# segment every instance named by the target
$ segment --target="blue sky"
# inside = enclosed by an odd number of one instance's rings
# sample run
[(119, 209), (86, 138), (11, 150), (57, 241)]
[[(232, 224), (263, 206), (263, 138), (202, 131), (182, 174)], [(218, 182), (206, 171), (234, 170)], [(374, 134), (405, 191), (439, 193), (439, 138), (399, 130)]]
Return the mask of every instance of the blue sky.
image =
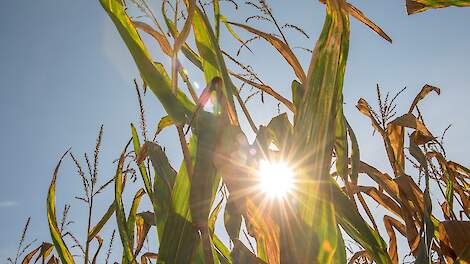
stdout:
[[(129, 122), (138, 122), (138, 105), (132, 81), (138, 74), (129, 54), (109, 19), (97, 1), (71, 1), (46, 0), (42, 1), (8, 1), (3, 3), (0, 12), (0, 118), (4, 151), (0, 152), (0, 263), (13, 254), (23, 225), (28, 216), (32, 217), (30, 237), (49, 241), (45, 206), (46, 194), (52, 171), (61, 153), (71, 146), (75, 154), (80, 155), (86, 151), (91, 153), (100, 124), (104, 124), (104, 136), (100, 166), (101, 182), (110, 179), (114, 169), (113, 161), (129, 137)], [(353, 107), (360, 96), (375, 104), (375, 86), (377, 82), (386, 91), (396, 92), (405, 86), (409, 87), (400, 98), (399, 110), (405, 111), (416, 93), (427, 83), (443, 88), (440, 96), (431, 95), (422, 104), (431, 131), (438, 136), (451, 123), (451, 128), (447, 135), (446, 144), (449, 158), (470, 166), (467, 151), (470, 146), (468, 139), (468, 108), (470, 75), (469, 34), (470, 8), (435, 10), (407, 17), (402, 0), (352, 1), (393, 38), (394, 44), (387, 43), (363, 25), (352, 19), (350, 50), (344, 91), (346, 115), (358, 135), (362, 159), (382, 170), (389, 171), (379, 136), (373, 136), (369, 121)], [(310, 36), (307, 40), (295, 32), (288, 33), (292, 46), (313, 47), (323, 24), (324, 7), (316, 1), (276, 1), (271, 1), (273, 12), (281, 21), (301, 25)], [(259, 41), (253, 48), (255, 56), (243, 51), (240, 59), (253, 67), (265, 81), (284, 95), (290, 98), (290, 83), (294, 77), (293, 72), (268, 44)], [(80, 182), (71, 163), (68, 159), (61, 170), (57, 191), (58, 209), (62, 208), (65, 202), (72, 203), (71, 216), (76, 221), (75, 228), (85, 229), (84, 209), (72, 198), (82, 192)], [(248, 104), (254, 113), (257, 124), (264, 124), (276, 113), (275, 102), (268, 100), (265, 105), (253, 107), (260, 99), (256, 98)], [(175, 165), (181, 157), (174, 136), (175, 131), (170, 127), (157, 140), (167, 148), (167, 153)], [(144, 98), (149, 127), (153, 129), (164, 112), (153, 96), (149, 94)], [(225, 15), (231, 20), (241, 22), (254, 11), (244, 7), (236, 14), (230, 4), (224, 3), (222, 7)], [(109, 191), (98, 198), (97, 215), (113, 200)], [(222, 41), (233, 54), (235, 48), (232, 37), (224, 32)], [(296, 50), (301, 62), (307, 68), (310, 55), (302, 50)], [(189, 71), (193, 80), (202, 83), (202, 75)], [(258, 29), (272, 30), (265, 24), (257, 24)], [(150, 48), (156, 56), (161, 56), (154, 48)], [(131, 188), (135, 188), (141, 183), (137, 181)], [(240, 33), (246, 40), (248, 35)]]

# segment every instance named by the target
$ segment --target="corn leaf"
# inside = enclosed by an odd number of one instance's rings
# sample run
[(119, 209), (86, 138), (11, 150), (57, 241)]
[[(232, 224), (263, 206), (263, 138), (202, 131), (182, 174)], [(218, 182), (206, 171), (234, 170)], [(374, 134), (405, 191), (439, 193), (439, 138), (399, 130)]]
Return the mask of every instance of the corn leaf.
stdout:
[(296, 75), (300, 82), (300, 83), (304, 83), (306, 79), (305, 73), (302, 67), (297, 58), (287, 44), (282, 41), (274, 36), (261, 31), (246, 25), (233, 22), (229, 22), (229, 24), (245, 29), (249, 32), (261, 37), (267, 41), (279, 51), (279, 52), (289, 64), (293, 69)]
[[(141, 152), (141, 149), (140, 142), (138, 134), (136, 129), (134, 125), (131, 122), (131, 132), (133, 145), (139, 171), (143, 180), (146, 192), (148, 193), (151, 200), (152, 200), (153, 196), (151, 181), (148, 175), (147, 170), (143, 161), (145, 159), (147, 150), (144, 147)], [(153, 200), (151, 204), (155, 204)]]
[(220, 175), (217, 174), (213, 163), (213, 157), (217, 141), (219, 126), (219, 119), (213, 114), (202, 110), (197, 112), (194, 122), (193, 130), (194, 134), (198, 136), (198, 141), (195, 160), (194, 172), (191, 178), (192, 183), (190, 193), (190, 207), (192, 215), (193, 224), (197, 226), (207, 226), (209, 214), (215, 196), (216, 190), (219, 185), (220, 179)]
[(387, 253), (387, 248), (385, 243), (378, 233), (369, 226), (365, 221), (352, 203), (344, 193), (339, 188), (335, 183), (331, 183), (333, 192), (332, 196), (335, 197), (335, 212), (338, 222), (347, 234), (367, 250), (368, 253), (373, 256), (375, 261), (378, 263), (392, 263)]
[(336, 171), (344, 181), (344, 182), (348, 182), (348, 145), (347, 130), (346, 121), (343, 112), (342, 105), (337, 113), (336, 118), (336, 131), (335, 129), (336, 138), (334, 147), (336, 155)]
[[(312, 260), (322, 263), (331, 263), (337, 247), (338, 237), (338, 231), (334, 211), (334, 199), (330, 194), (329, 186), (320, 187), (319, 183), (329, 176), (329, 169), (335, 138), (331, 131), (335, 131), (335, 121), (342, 95), (342, 88), (349, 45), (349, 19), (343, 8), (344, 1), (340, 0), (327, 1), (327, 12), (323, 29), (313, 53), (310, 66), (304, 87), (305, 91), (303, 98), (296, 113), (294, 133), (296, 140), (295, 146), (297, 155), (296, 159), (304, 161), (300, 164), (299, 179), (303, 183), (295, 194), (299, 196), (299, 218), (302, 222), (298, 225), (298, 229), (293, 232), (292, 238), (287, 240), (295, 243), (283, 246), (281, 241), (281, 262), (286, 262), (290, 257), (298, 258), (293, 262), (302, 263), (308, 260)], [(290, 251), (283, 257), (283, 251)], [(282, 231), (289, 232), (281, 228)]]
[(63, 239), (57, 224), (56, 212), (55, 203), (55, 199), (56, 181), (61, 163), (64, 157), (68, 152), (68, 150), (60, 159), (58, 163), (55, 168), (49, 189), (47, 199), (47, 205), (46, 203), (47, 211), (47, 215), (50, 233), (55, 248), (62, 262), (69, 264), (75, 263), (73, 258), (68, 248)]
[(135, 28), (133, 24), (127, 15), (121, 1), (117, 0), (100, 0), (102, 5), (112, 20), (131, 53), (138, 68), (143, 78), (152, 91), (158, 98), (167, 112), (176, 123), (186, 123), (194, 107), (194, 106), (182, 91), (177, 90), (175, 94), (173, 93), (170, 80), (165, 70), (161, 64), (155, 64), (149, 54)]
[(156, 133), (157, 135), (161, 133), (162, 132), (164, 128), (168, 127), (174, 124), (173, 120), (169, 116), (165, 116), (161, 118), (157, 126), (157, 130)]
[(127, 221), (127, 226), (129, 233), (129, 239), (132, 250), (134, 247), (134, 238), (135, 240), (134, 233), (136, 222), (136, 216), (139, 205), (142, 197), (145, 193), (144, 188), (140, 188), (136, 193), (134, 197)]
[(108, 208), (104, 215), (103, 215), (99, 221), (90, 231), (88, 235), (88, 241), (90, 241), (100, 232), (103, 227), (109, 220), (114, 213), (116, 209), (116, 204), (113, 200), (113, 202)]
[[(184, 161), (178, 171), (171, 195), (172, 200), (166, 222), (163, 231), (161, 242), (159, 249), (159, 262), (168, 263), (190, 263), (192, 258), (193, 252), (198, 243), (198, 230), (193, 226), (189, 204), (189, 199), (191, 184), (189, 176)], [(197, 140), (196, 136), (192, 136), (189, 145), (189, 149), (191, 158), (194, 162), (196, 152)], [(178, 229), (178, 233), (174, 231)]]
[(157, 224), (157, 229), (159, 238), (162, 238), (164, 227), (171, 207), (172, 201), (171, 195), (176, 178), (177, 172), (172, 168), (164, 151), (159, 145), (153, 142), (146, 142), (148, 154), (155, 172), (154, 184), (153, 189), (155, 204), (155, 212), (158, 212), (158, 217), (154, 220)]
[(217, 77), (221, 78), (223, 83), (222, 90), (228, 105), (226, 110), (229, 111), (230, 117), (234, 124), (238, 124), (235, 107), (233, 99), (233, 94), (236, 89), (231, 80), (216, 37), (206, 16), (199, 8), (196, 8), (193, 21), (193, 29), (196, 45), (201, 56), (203, 69), (206, 82), (210, 83)]
[(347, 120), (346, 119), (346, 124), (348, 132), (349, 137), (351, 141), (351, 172), (350, 176), (353, 183), (357, 183), (358, 175), (358, 170), (360, 162), (360, 152), (358, 142), (354, 132), (352, 128), (349, 124)]
[(125, 150), (120, 156), (115, 176), (115, 193), (116, 215), (116, 219), (121, 240), (123, 249), (123, 262), (130, 263), (135, 263), (135, 259), (133, 253), (131, 241), (129, 239), (129, 235), (130, 233), (126, 221), (126, 217), (123, 204), (122, 197), (122, 191), (123, 179), (122, 174), (123, 166), (125, 158)]
[(409, 15), (425, 11), (429, 9), (444, 8), (452, 6), (459, 7), (461, 7), (470, 6), (470, 1), (468, 0), (442, 0), (438, 1), (430, 0), (406, 0), (406, 6), (408, 15)]

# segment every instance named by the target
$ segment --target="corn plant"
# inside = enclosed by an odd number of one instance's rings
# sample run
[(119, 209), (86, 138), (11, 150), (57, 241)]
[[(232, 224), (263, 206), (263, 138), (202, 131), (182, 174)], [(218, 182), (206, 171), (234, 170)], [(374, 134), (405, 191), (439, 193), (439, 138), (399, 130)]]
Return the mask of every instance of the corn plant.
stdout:
[[(275, 35), (261, 31), (247, 24), (230, 22), (221, 12), (219, 0), (206, 3), (193, 0), (161, 1), (161, 13), (158, 17), (145, 0), (100, 0), (101, 5), (111, 19), (135, 61), (145, 87), (151, 90), (168, 114), (160, 120), (156, 134), (171, 126), (176, 127), (184, 160), (178, 169), (172, 167), (162, 147), (154, 140), (148, 140), (141, 100), (142, 137), (135, 126), (131, 125), (131, 139), (124, 147), (117, 162), (115, 176), (103, 188), (114, 182), (114, 199), (108, 209), (93, 227), (92, 215), (96, 178), (96, 165), (92, 167), (89, 180), (82, 176), (86, 192), (84, 199), (89, 207), (88, 235), (82, 254), (85, 263), (95, 263), (104, 240), (98, 234), (114, 215), (122, 248), (122, 263), (206, 263), (399, 263), (396, 230), (407, 240), (410, 254), (417, 263), (470, 263), (470, 224), (467, 220), (470, 214), (469, 187), (470, 169), (446, 158), (443, 142), (428, 130), (418, 105), (430, 92), (440, 94), (440, 89), (426, 84), (411, 103), (408, 112), (398, 116), (395, 109), (398, 96), (383, 95), (377, 86), (378, 109), (374, 109), (362, 98), (357, 103), (358, 110), (371, 120), (372, 128), (382, 137), (393, 175), (381, 172), (361, 159), (357, 139), (343, 112), (343, 85), (349, 49), (350, 17), (359, 20), (387, 41), (392, 42), (391, 38), (356, 7), (342, 0), (324, 0), (326, 15), (322, 32), (312, 52), (309, 68), (303, 69), (265, 0), (246, 2), (260, 11), (260, 15), (251, 18), (271, 21), (277, 29)], [(270, 43), (292, 68), (292, 95), (290, 101), (259, 79), (256, 74), (219, 46), (220, 31), (225, 27), (247, 50), (250, 40), (261, 39)], [(60, 165), (60, 161), (54, 172), (47, 199), (47, 213), (52, 240), (31, 251), (22, 262), (28, 264), (34, 255), (46, 258), (55, 250), (48, 263), (76, 263), (57, 220), (55, 204), (55, 183)], [(257, 193), (258, 169), (263, 160), (288, 162), (293, 169), (294, 187), (284, 198), (269, 201)], [(234, 79), (241, 85), (248, 85), (274, 98), (289, 109), (292, 119), (285, 112), (276, 116), (266, 125), (256, 125), (240, 94)], [(411, 14), (434, 8), (470, 5), (469, 0), (443, 1), (406, 0), (407, 12)], [(123, 195), (128, 175), (137, 171), (144, 185), (134, 195), (131, 208), (124, 208)], [(182, 56), (204, 75), (206, 86), (199, 96), (178, 56)], [(368, 196), (389, 212), (382, 220), (388, 239), (387, 244), (363, 195)], [(163, 58), (152, 58), (139, 34), (148, 34), (171, 61), (171, 67), (164, 67)], [(441, 207), (445, 219), (440, 220), (433, 214), (430, 189), (431, 182), (437, 184), (443, 196)], [(136, 5), (153, 24), (129, 18), (126, 5)], [(222, 216), (231, 244), (225, 244), (215, 231), (215, 221)], [(251, 144), (240, 125), (240, 118), (245, 118), (256, 136)], [(253, 248), (247, 247), (240, 235), (243, 225), (256, 243)], [(142, 252), (143, 245), (150, 231), (155, 232), (155, 241), (150, 241), (155, 251)], [(354, 240), (361, 249), (347, 255), (345, 238)], [(234, 62), (248, 73), (242, 74), (227, 68), (226, 59)], [(153, 211), (139, 212), (139, 202), (148, 198)], [(250, 32), (254, 37), (247, 41), (242, 41), (235, 30)], [(359, 177), (368, 177), (376, 185), (366, 186), (359, 184)], [(414, 167), (414, 177), (406, 170)], [(288, 25), (304, 34), (300, 27)], [(99, 138), (95, 153), (95, 161), (99, 148)], [(418, 184), (424, 179), (423, 190)], [(405, 138), (405, 130), (412, 133)], [(96, 239), (96, 248), (90, 245)]]

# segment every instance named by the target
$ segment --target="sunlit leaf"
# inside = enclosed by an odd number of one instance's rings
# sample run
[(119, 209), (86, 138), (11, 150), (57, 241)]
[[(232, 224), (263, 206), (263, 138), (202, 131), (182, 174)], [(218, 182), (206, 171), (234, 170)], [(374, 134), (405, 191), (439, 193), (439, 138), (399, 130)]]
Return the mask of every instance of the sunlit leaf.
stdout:
[(157, 97), (173, 120), (178, 123), (183, 123), (187, 122), (194, 106), (184, 93), (179, 90), (174, 94), (171, 87), (171, 82), (165, 70), (161, 64), (155, 64), (149, 53), (145, 47), (133, 24), (127, 15), (121, 1), (117, 0), (100, 0), (102, 5), (114, 23), (122, 38), (126, 44), (142, 76), (146, 83)]

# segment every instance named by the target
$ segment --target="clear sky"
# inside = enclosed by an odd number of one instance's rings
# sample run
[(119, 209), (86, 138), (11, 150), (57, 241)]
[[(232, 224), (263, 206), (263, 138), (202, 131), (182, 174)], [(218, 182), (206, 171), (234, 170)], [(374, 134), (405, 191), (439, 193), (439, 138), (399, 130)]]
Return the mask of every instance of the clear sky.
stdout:
[[(46, 195), (52, 171), (60, 155), (70, 146), (77, 156), (87, 151), (91, 154), (99, 125), (104, 123), (104, 136), (100, 168), (102, 182), (112, 177), (114, 169), (113, 161), (129, 137), (129, 122), (138, 122), (138, 106), (132, 81), (138, 74), (129, 54), (109, 19), (97, 1), (74, 1), (54, 0), (32, 1), (3, 1), (0, 11), (0, 135), (4, 149), (0, 154), (0, 263), (13, 254), (23, 225), (28, 216), (32, 217), (30, 238), (50, 241), (45, 208)], [(356, 20), (351, 22), (351, 41), (344, 92), (346, 115), (358, 135), (362, 159), (382, 170), (390, 170), (384, 160), (385, 154), (378, 135), (373, 136), (369, 121), (353, 107), (361, 96), (375, 105), (375, 86), (377, 82), (386, 91), (396, 92), (405, 86), (409, 87), (400, 98), (400, 110), (405, 111), (416, 94), (425, 83), (443, 88), (440, 96), (431, 95), (422, 104), (431, 131), (438, 136), (449, 124), (453, 125), (447, 136), (446, 144), (449, 158), (469, 166), (468, 111), (470, 75), (470, 35), (468, 29), (470, 22), (470, 8), (435, 10), (411, 16), (406, 15), (404, 2), (397, 0), (353, 1), (353, 3), (378, 24), (392, 37), (394, 44), (389, 44)], [(281, 21), (299, 25), (311, 36), (309, 40), (294, 32), (288, 34), (293, 46), (313, 47), (323, 24), (324, 7), (316, 1), (274, 1), (269, 1), (277, 18)], [(240, 59), (253, 67), (266, 82), (290, 99), (290, 83), (294, 77), (293, 72), (268, 44), (258, 42), (253, 48), (254, 56), (244, 51)], [(57, 207), (61, 211), (64, 203), (72, 203), (71, 216), (77, 222), (74, 227), (85, 230), (85, 211), (73, 197), (81, 193), (81, 185), (70, 160), (66, 160), (58, 180)], [(176, 165), (181, 157), (171, 128), (159, 137), (158, 141), (166, 147), (170, 158)], [(151, 93), (145, 99), (149, 127), (153, 129), (164, 112)], [(271, 116), (276, 114), (275, 103), (268, 100), (267, 104), (251, 108), (258, 124), (266, 124)], [(230, 20), (241, 22), (254, 11), (243, 7), (237, 14), (229, 3), (223, 3), (223, 12)], [(113, 198), (109, 191), (100, 196), (96, 215), (100, 215)], [(311, 55), (300, 50), (295, 50), (306, 70)], [(233, 39), (225, 32), (222, 40), (234, 54)], [(193, 74), (193, 80), (202, 83), (201, 74)], [(265, 25), (258, 24), (258, 28), (271, 29)], [(142, 184), (138, 180), (130, 189)], [(247, 105), (255, 106), (256, 98)], [(245, 39), (249, 35), (240, 33)]]

